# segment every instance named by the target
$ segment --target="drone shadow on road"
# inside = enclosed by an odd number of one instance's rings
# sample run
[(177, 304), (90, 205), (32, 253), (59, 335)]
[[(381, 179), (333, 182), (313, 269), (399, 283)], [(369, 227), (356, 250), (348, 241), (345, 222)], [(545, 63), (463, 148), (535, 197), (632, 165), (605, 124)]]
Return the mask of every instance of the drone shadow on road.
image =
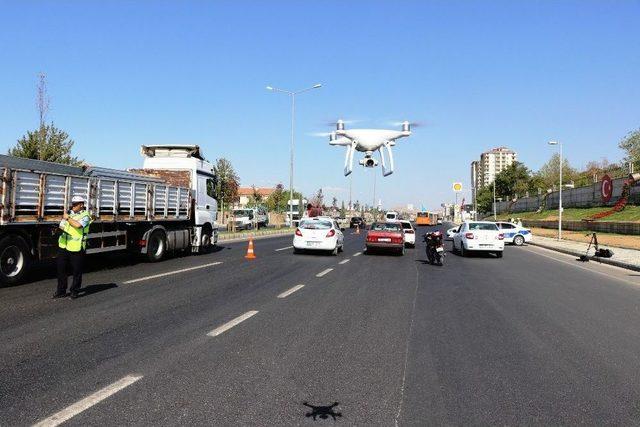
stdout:
[(316, 406), (312, 405), (305, 401), (301, 404), (311, 409), (311, 411), (305, 413), (305, 417), (309, 418), (313, 418), (314, 421), (317, 421), (318, 419), (325, 420), (331, 417), (335, 422), (339, 417), (343, 417), (342, 412), (337, 412), (333, 410), (339, 405), (339, 402), (334, 402), (333, 404), (324, 406)]

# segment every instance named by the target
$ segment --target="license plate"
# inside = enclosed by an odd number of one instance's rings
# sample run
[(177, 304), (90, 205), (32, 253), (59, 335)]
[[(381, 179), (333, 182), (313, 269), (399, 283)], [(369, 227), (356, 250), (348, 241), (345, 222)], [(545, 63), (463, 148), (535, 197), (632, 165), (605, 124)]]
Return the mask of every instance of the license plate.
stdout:
[(436, 252), (440, 253), (445, 251), (444, 250), (442, 247), (437, 247), (436, 250)]
[(378, 238), (378, 242), (391, 242), (391, 239), (389, 238)]
[(491, 244), (481, 244), (478, 246), (483, 247), (493, 247), (493, 245)]
[(316, 241), (307, 241), (307, 246), (311, 246), (309, 247), (315, 246), (319, 246), (320, 242)]

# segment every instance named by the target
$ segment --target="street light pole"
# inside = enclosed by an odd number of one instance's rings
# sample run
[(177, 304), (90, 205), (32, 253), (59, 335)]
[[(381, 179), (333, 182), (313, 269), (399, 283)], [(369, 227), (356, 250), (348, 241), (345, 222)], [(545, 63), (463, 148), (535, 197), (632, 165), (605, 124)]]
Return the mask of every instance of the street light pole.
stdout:
[[(295, 133), (295, 99), (296, 95), (315, 89), (322, 87), (322, 84), (316, 84), (311, 87), (297, 91), (290, 91), (277, 88), (271, 86), (267, 86), (266, 89), (272, 91), (285, 93), (291, 97), (291, 133), (290, 156), (290, 177), (289, 181), (290, 191), (290, 199), (288, 204), (289, 208), (290, 225), (293, 225), (293, 186), (294, 164)], [(299, 199), (299, 204), (302, 202)]]
[(563, 177), (563, 150), (561, 142), (553, 141), (549, 141), (548, 144), (551, 145), (558, 145), (559, 147), (559, 206), (558, 211), (559, 209), (558, 234), (558, 240), (562, 240), (562, 216), (563, 212), (562, 201)]
[(498, 220), (497, 219), (496, 204), (496, 188), (495, 179), (494, 177), (493, 184), (493, 205), (494, 217), (494, 221)]

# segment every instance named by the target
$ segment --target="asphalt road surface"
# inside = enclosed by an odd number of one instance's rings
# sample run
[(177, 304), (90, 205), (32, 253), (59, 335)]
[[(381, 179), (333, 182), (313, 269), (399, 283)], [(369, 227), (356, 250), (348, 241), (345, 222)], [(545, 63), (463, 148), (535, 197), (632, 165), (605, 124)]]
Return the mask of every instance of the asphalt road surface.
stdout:
[(79, 299), (50, 300), (56, 284), (44, 268), (35, 275), (36, 282), (0, 290), (0, 425), (123, 425), (345, 425), (638, 424), (640, 420), (640, 275), (608, 266), (578, 263), (568, 256), (533, 247), (507, 247), (503, 260), (490, 256), (461, 257), (448, 253), (443, 268), (426, 264), (423, 243), (403, 256), (362, 255), (363, 236), (346, 231), (345, 251), (337, 256), (292, 253), (290, 236), (255, 241), (257, 260), (245, 260), (246, 243), (223, 244), (215, 253), (170, 259), (156, 264), (136, 263), (129, 259), (106, 257), (94, 259), (85, 280), (86, 293)]

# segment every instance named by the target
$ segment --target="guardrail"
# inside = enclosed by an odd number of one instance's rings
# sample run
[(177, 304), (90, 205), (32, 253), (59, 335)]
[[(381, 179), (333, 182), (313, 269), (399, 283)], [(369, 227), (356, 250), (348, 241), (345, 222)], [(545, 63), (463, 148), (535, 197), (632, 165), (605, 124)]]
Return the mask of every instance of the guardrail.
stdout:
[(241, 239), (247, 239), (250, 237), (257, 237), (270, 236), (285, 235), (294, 233), (295, 228), (282, 228), (280, 229), (252, 230), (245, 231), (232, 233), (233, 232), (223, 232), (219, 233), (218, 241), (225, 241)]

